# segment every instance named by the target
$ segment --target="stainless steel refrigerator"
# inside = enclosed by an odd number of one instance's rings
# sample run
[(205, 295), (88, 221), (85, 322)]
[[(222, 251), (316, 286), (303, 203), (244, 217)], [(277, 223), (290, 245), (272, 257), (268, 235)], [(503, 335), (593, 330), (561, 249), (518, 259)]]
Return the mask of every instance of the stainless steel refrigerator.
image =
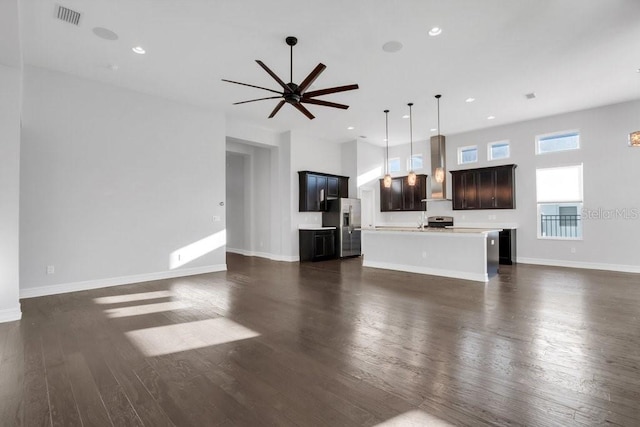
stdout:
[(339, 257), (361, 256), (361, 199), (341, 198), (339, 199), (328, 200), (328, 207), (327, 211), (323, 212), (323, 226), (335, 226), (337, 229), (337, 235), (336, 252)]

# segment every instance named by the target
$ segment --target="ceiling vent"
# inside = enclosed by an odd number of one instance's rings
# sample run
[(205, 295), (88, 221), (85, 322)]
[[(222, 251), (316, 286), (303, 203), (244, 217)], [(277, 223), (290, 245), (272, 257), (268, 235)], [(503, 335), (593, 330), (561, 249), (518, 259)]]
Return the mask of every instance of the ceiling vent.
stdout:
[(71, 24), (78, 26), (81, 15), (79, 12), (72, 10), (58, 4), (57, 15), (58, 19)]

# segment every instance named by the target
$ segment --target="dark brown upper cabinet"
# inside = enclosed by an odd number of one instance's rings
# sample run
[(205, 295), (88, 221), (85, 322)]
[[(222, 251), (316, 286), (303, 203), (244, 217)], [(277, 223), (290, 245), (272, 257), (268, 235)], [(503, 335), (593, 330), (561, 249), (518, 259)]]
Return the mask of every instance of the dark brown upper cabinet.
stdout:
[(491, 209), (515, 209), (515, 164), (455, 171), (451, 171), (452, 177), (452, 201), (454, 210)]
[(348, 177), (308, 171), (299, 171), (299, 212), (321, 212), (327, 210), (327, 201), (329, 200), (348, 197)]
[(426, 202), (421, 201), (426, 199), (427, 179), (427, 175), (417, 175), (416, 184), (413, 186), (408, 185), (408, 176), (392, 178), (391, 188), (385, 188), (383, 179), (380, 180), (380, 212), (399, 211), (422, 211), (426, 210)]

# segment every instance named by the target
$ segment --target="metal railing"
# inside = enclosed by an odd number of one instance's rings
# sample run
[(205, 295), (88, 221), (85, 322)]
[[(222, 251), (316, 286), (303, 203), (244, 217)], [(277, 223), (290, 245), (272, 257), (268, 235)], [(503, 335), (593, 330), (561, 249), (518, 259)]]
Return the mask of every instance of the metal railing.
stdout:
[(581, 237), (581, 215), (546, 215), (542, 214), (540, 218), (541, 222), (541, 236), (546, 237), (557, 237), (574, 238)]

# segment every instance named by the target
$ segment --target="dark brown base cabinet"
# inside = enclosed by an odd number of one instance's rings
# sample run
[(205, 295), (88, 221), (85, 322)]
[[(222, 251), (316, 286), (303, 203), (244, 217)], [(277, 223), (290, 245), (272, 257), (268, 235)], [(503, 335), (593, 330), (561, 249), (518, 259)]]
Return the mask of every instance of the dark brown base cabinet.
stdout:
[(413, 187), (408, 184), (408, 176), (392, 178), (391, 188), (384, 187), (384, 180), (380, 180), (380, 212), (399, 211), (426, 211), (426, 202), (421, 201), (426, 199), (427, 181), (427, 175), (417, 175), (416, 183)]
[(299, 212), (319, 212), (326, 211), (327, 207), (327, 200), (342, 198), (348, 198), (348, 183), (349, 177), (326, 174), (317, 172), (303, 171), (299, 171)]
[(515, 209), (515, 164), (499, 166), (455, 171), (451, 171), (452, 177), (452, 204), (454, 210), (491, 209)]
[(300, 261), (317, 261), (337, 258), (336, 257), (336, 232), (335, 228), (330, 230), (299, 230), (299, 247)]
[(499, 234), (499, 263), (505, 265), (511, 265), (516, 263), (516, 229), (503, 229)]

